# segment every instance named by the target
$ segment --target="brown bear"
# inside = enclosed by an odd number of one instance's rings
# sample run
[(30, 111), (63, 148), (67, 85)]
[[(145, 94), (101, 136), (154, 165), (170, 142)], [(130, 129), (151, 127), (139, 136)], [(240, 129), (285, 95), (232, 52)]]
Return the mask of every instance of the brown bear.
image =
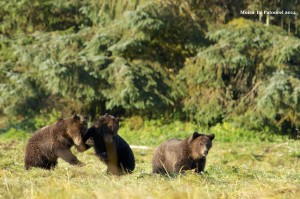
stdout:
[(69, 163), (73, 165), (83, 166), (85, 164), (80, 161), (77, 158), (69, 149), (74, 145), (79, 152), (83, 152), (87, 149), (85, 144), (83, 141), (83, 134), (85, 134), (88, 126), (87, 117), (75, 113), (72, 117), (64, 119), (60, 119), (55, 123), (44, 127), (36, 131), (29, 140), (26, 146), (25, 157), (25, 167), (27, 170), (31, 167), (39, 167), (45, 169), (50, 169), (54, 168), (57, 164), (57, 160), (59, 157)]
[(152, 172), (155, 173), (165, 174), (168, 173), (178, 173), (182, 171), (195, 169), (196, 172), (199, 173), (203, 171), (205, 166), (206, 161), (206, 157), (209, 151), (212, 146), (212, 141), (216, 135), (212, 134), (210, 135), (200, 134), (196, 131), (193, 135), (183, 140), (176, 139), (172, 139), (161, 144), (156, 150), (154, 156), (152, 160)]
[(93, 124), (88, 130), (84, 137), (84, 141), (88, 143), (90, 139), (92, 139), (94, 148), (96, 154), (100, 159), (103, 162), (107, 165), (108, 170), (111, 174), (118, 175), (126, 173), (130, 173), (134, 170), (135, 166), (135, 161), (133, 153), (130, 147), (127, 143), (122, 137), (118, 135), (119, 123), (119, 119), (110, 115), (106, 114), (99, 117), (98, 121)]

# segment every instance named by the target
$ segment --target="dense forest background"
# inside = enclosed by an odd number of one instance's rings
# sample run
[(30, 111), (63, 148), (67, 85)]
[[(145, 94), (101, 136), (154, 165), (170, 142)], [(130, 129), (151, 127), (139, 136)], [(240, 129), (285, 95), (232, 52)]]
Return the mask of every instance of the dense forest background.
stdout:
[[(0, 116), (10, 121), (20, 121), (40, 115), (56, 112), (66, 115), (76, 112), (88, 114), (93, 118), (106, 112), (125, 117), (138, 116), (150, 119), (162, 118), (167, 121), (176, 119), (192, 121), (202, 126), (209, 127), (226, 121), (244, 128), (261, 131), (279, 132), (293, 136), (297, 135), (300, 122), (300, 0), (294, 0), (169, 0), (64, 0), (0, 0)], [(294, 11), (290, 14), (241, 14), (241, 10), (255, 11)]]

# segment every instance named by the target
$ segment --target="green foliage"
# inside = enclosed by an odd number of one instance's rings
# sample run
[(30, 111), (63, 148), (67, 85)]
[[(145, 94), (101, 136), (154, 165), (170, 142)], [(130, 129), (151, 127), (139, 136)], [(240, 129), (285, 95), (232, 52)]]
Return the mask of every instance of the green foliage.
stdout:
[(215, 126), (210, 129), (210, 132), (215, 134), (218, 140), (222, 142), (227, 142), (232, 143), (230, 142), (239, 143), (250, 142), (254, 143), (261, 142), (274, 142), (287, 141), (287, 138), (279, 135), (274, 134), (267, 129), (263, 129), (262, 131), (257, 132), (257, 128), (256, 131), (246, 130), (242, 128), (240, 128), (232, 124), (224, 122), (223, 124), (219, 124)]
[(258, 132), (257, 129), (255, 131), (251, 130), (246, 130), (230, 123), (219, 124), (209, 129), (206, 129), (200, 126), (196, 125), (191, 122), (185, 122), (175, 121), (168, 123), (164, 120), (147, 120), (141, 121), (140, 117), (134, 116), (136, 117), (129, 118), (121, 122), (119, 133), (126, 140), (133, 145), (139, 145), (154, 146), (159, 144), (169, 139), (176, 138), (180, 139), (184, 139), (190, 136), (195, 132), (202, 132), (208, 134), (214, 133), (218, 142), (235, 143), (242, 143), (247, 142), (251, 143), (268, 142), (276, 142), (287, 141), (288, 139), (280, 135), (277, 135), (267, 129), (264, 129)]
[[(130, 113), (137, 111), (159, 115), (151, 109), (158, 108), (162, 111), (169, 109), (174, 103), (174, 97), (177, 93), (173, 90), (174, 68), (182, 67), (185, 56), (194, 54), (196, 47), (202, 45), (199, 41), (204, 32), (195, 25), (189, 28), (192, 32), (183, 31), (187, 19), (185, 15), (177, 16), (178, 10), (165, 6), (161, 7), (157, 4), (153, 3), (140, 7), (134, 11), (128, 12), (122, 20), (114, 21), (118, 16), (111, 16), (111, 23), (101, 23), (96, 22), (90, 27), (84, 27), (80, 30), (74, 29), (46, 32), (36, 31), (31, 34), (25, 34), (13, 35), (14, 40), (7, 40), (3, 36), (5, 50), (3, 54), (8, 50), (11, 55), (3, 57), (2, 64), (3, 71), (2, 75), (4, 80), (1, 86), (0, 92), (3, 97), (0, 102), (3, 112), (8, 115), (20, 115), (27, 116), (42, 110), (49, 112), (54, 108), (63, 110), (63, 112), (84, 111), (90, 110), (91, 116), (107, 110), (123, 109)], [(108, 5), (117, 9), (115, 3), (103, 2), (100, 6)], [(183, 21), (175, 27), (172, 24), (171, 19)], [(137, 4), (129, 6), (128, 10), (136, 8)], [(25, 111), (20, 108), (27, 104)], [(24, 97), (20, 101), (18, 95)], [(166, 33), (160, 36), (160, 32)]]
[(299, 98), (300, 100), (300, 83), (299, 79), (292, 76), (286, 74), (282, 71), (281, 73), (275, 73), (266, 84), (262, 91), (262, 95), (260, 99), (258, 99), (257, 106), (258, 111), (262, 113), (265, 118), (266, 118), (281, 130), (288, 131), (283, 133), (291, 134), (297, 136), (298, 131), (295, 129), (300, 127), (299, 121), (300, 117), (299, 113), (300, 109)]
[(54, 108), (50, 114), (42, 114), (41, 116), (37, 117), (34, 118), (34, 127), (37, 129), (39, 129), (43, 127), (54, 123), (60, 118), (62, 118), (62, 114), (56, 110)]
[(138, 116), (134, 116), (132, 117), (127, 120), (129, 130), (134, 131), (141, 129), (143, 126), (144, 128), (144, 121), (142, 117)]
[(1, 11), (0, 9), (0, 18), (1, 22), (0, 29), (0, 33), (10, 35), (16, 33), (24, 32), (31, 33), (35, 31), (39, 31), (43, 30), (47, 31), (58, 30), (63, 30), (71, 28), (77, 29), (83, 24), (88, 22), (84, 19), (84, 15), (78, 9), (82, 2), (77, 0), (60, 1), (58, 0), (14, 0), (12, 1), (8, 0), (4, 0), (0, 2)]
[[(176, 118), (194, 121), (206, 128), (225, 121), (252, 129), (263, 130), (268, 129), (278, 131), (295, 136), (299, 125), (298, 107), (300, 51), (299, 39), (287, 33), (294, 32), (298, 35), (297, 17), (268, 17), (270, 24), (280, 24), (281, 27), (266, 26), (261, 23), (239, 18), (240, 10), (250, 9), (299, 9), (299, 3), (292, 1), (253, 2), (232, 0), (223, 2), (191, 0), (187, 1), (175, 0), (162, 1), (126, 0), (83, 1), (73, 0), (64, 1), (34, 0), (8, 1), (0, 1), (0, 96), (0, 114), (10, 118), (29, 119), (40, 114), (46, 115), (55, 109), (66, 115), (76, 112), (88, 114), (93, 118), (106, 112), (128, 116), (137, 115), (155, 119), (163, 117), (168, 120)], [(257, 21), (255, 16), (243, 16)], [(266, 20), (264, 15), (260, 20)], [(280, 77), (281, 71), (285, 76)]]
[(126, 140), (133, 145), (143, 145), (152, 146), (157, 145), (169, 139), (176, 138), (183, 139), (191, 135), (194, 131), (198, 131), (195, 125), (191, 123), (183, 123), (179, 121), (175, 121), (171, 123), (167, 123), (163, 120), (143, 120), (143, 126), (137, 124), (142, 122), (136, 117), (133, 117), (122, 121), (119, 133)]
[(186, 57), (194, 55), (197, 49), (205, 44), (204, 33), (206, 29), (199, 24), (195, 20), (191, 20), (191, 16), (185, 13), (180, 12), (180, 6), (159, 5), (155, 3), (150, 3), (134, 11), (128, 12), (126, 16), (126, 22), (123, 27), (126, 31), (120, 41), (111, 47), (109, 50), (116, 51), (127, 59), (137, 59), (148, 60), (152, 62), (159, 62), (162, 67), (167, 67), (173, 70), (177, 70), (181, 68)]
[[(266, 28), (262, 24), (249, 21), (241, 18), (234, 20), (227, 24), (213, 29), (207, 34), (209, 39), (216, 43), (200, 51), (196, 57), (190, 60), (179, 74), (179, 78), (185, 82), (187, 95), (184, 98), (184, 107), (195, 120), (204, 125), (210, 126), (218, 122), (226, 120), (238, 122), (248, 128), (264, 129), (266, 124), (274, 127), (275, 123), (280, 131), (285, 128), (281, 125), (283, 121), (288, 121), (292, 127), (298, 127), (298, 117), (296, 113), (299, 107), (299, 98), (297, 82), (299, 81), (298, 65), (299, 65), (300, 40), (294, 37), (290, 37), (284, 32), (275, 27), (270, 27)], [(289, 132), (283, 132), (287, 134), (292, 133), (295, 137), (296, 133), (295, 128)], [(245, 122), (240, 118), (244, 118)], [(279, 75), (281, 73), (286, 75)]]
[(18, 141), (23, 140), (23, 141), (27, 139), (28, 139), (29, 135), (29, 133), (23, 130), (14, 128), (10, 128), (9, 130), (2, 134), (0, 134), (0, 138), (3, 140), (20, 140)]
[(148, 1), (143, 0), (104, 0), (100, 1), (96, 0), (92, 0), (88, 1), (83, 1), (82, 5), (80, 8), (81, 13), (83, 13), (89, 20), (94, 25), (102, 25), (104, 26), (110, 23), (115, 20), (117, 20), (123, 17), (124, 12), (128, 11), (129, 10), (136, 10), (137, 6), (146, 2)]

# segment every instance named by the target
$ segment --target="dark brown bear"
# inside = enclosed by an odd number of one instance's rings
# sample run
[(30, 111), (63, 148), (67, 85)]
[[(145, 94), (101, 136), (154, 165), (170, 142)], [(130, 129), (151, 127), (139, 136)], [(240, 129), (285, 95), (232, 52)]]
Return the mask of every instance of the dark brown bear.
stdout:
[(206, 161), (206, 157), (209, 151), (212, 146), (212, 141), (216, 135), (212, 134), (210, 135), (200, 134), (196, 132), (191, 136), (184, 140), (174, 139), (167, 141), (162, 144), (157, 148), (152, 161), (152, 165), (153, 173), (159, 173), (163, 174), (168, 173), (178, 173), (182, 171), (195, 169), (196, 172), (199, 173), (203, 171), (205, 166)]
[(83, 141), (83, 134), (85, 134), (87, 130), (87, 117), (80, 115), (76, 114), (72, 117), (64, 119), (60, 119), (55, 123), (37, 130), (29, 140), (26, 147), (25, 158), (25, 167), (27, 170), (31, 167), (39, 167), (45, 169), (49, 169), (54, 168), (57, 164), (57, 160), (59, 157), (69, 163), (73, 165), (83, 166), (85, 164), (80, 161), (77, 158), (69, 149), (74, 145), (79, 152), (83, 152), (87, 149), (85, 144)]
[(133, 153), (130, 147), (127, 143), (122, 137), (117, 134), (119, 127), (119, 121), (116, 117), (106, 114), (99, 117), (98, 121), (93, 124), (88, 130), (84, 137), (84, 141), (88, 141), (91, 137), (94, 143), (93, 143), (96, 154), (100, 159), (102, 161), (106, 164), (108, 168), (108, 172), (109, 172), (115, 175), (118, 175), (126, 173), (130, 173), (134, 170), (135, 166), (135, 161)]

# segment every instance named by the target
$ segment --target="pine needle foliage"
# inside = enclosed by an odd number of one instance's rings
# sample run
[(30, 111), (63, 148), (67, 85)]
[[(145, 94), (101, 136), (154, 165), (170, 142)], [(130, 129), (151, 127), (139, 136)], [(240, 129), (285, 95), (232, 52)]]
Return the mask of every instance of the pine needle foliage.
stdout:
[[(267, 123), (273, 126), (277, 126), (279, 130), (283, 130), (283, 124), (287, 125), (285, 122), (294, 127), (298, 127), (299, 120), (296, 111), (299, 107), (298, 98), (300, 97), (298, 91), (299, 71), (300, 42), (297, 38), (288, 36), (286, 32), (274, 27), (266, 27), (259, 23), (253, 22), (240, 18), (220, 27), (210, 30), (207, 35), (209, 39), (216, 43), (203, 50), (199, 51), (196, 57), (190, 60), (179, 74), (179, 78), (184, 79), (186, 85), (187, 95), (183, 100), (185, 109), (201, 124), (209, 126), (224, 120), (236, 121), (240, 124), (244, 124), (247, 128), (258, 127), (263, 130)], [(260, 116), (261, 125), (244, 122), (252, 114), (252, 119), (262, 113)], [(282, 72), (285, 74), (280, 76)]]
[(71, 28), (77, 29), (83, 24), (88, 23), (88, 20), (84, 16), (79, 10), (78, 7), (80, 7), (82, 3), (80, 0), (69, 0), (65, 1), (53, 0), (2, 0), (0, 3), (1, 10), (0, 11), (0, 18), (1, 22), (0, 27), (0, 33), (3, 34), (9, 35), (22, 32), (31, 33), (35, 31), (44, 31), (63, 30)]
[(281, 8), (298, 10), (300, 5), (295, 1), (285, 1), (256, 2), (231, 0), (225, 1), (174, 0), (158, 1), (134, 0), (82, 0), (69, 0), (65, 1), (53, 0), (2, 0), (0, 6), (0, 114), (9, 117), (31, 117), (37, 114), (50, 113), (54, 110), (59, 110), (65, 115), (77, 112), (88, 114), (93, 117), (106, 111), (129, 116), (136, 115), (156, 118), (171, 115), (195, 121), (202, 126), (210, 127), (223, 121), (230, 122), (251, 129), (281, 131), (295, 136), (299, 125), (299, 87), (300, 43), (298, 38), (291, 35), (299, 35), (298, 16), (268, 18), (268, 24), (264, 25), (266, 18), (257, 19), (253, 16), (249, 18), (255, 21), (238, 18), (240, 10), (253, 8), (276, 9)]
[[(104, 1), (100, 3), (93, 1), (84, 3), (80, 10), (84, 17), (87, 13), (83, 10), (88, 7), (95, 10), (91, 5), (108, 8), (106, 15), (110, 17), (105, 18), (103, 13), (90, 15), (78, 24), (81, 28), (66, 28), (53, 30), (49, 27), (40, 32), (38, 28), (31, 33), (22, 28), (17, 35), (13, 30), (10, 34), (11, 40), (4, 36), (2, 37), (4, 50), (0, 53), (10, 52), (9, 58), (7, 54), (3, 59), (3, 71), (2, 75), (5, 79), (1, 85), (1, 95), (3, 95), (1, 106), (6, 107), (3, 111), (8, 115), (16, 115), (21, 114), (25, 116), (45, 108), (50, 111), (54, 108), (60, 108), (64, 106), (71, 111), (86, 111), (93, 115), (106, 110), (125, 110), (129, 114), (136, 112), (158, 115), (162, 112), (171, 110), (174, 103), (174, 93), (172, 81), (175, 77), (175, 71), (181, 69), (186, 56), (195, 55), (197, 49), (204, 44), (198, 41), (204, 37), (203, 30), (194, 24), (192, 29), (184, 26), (191, 26), (186, 21), (186, 15), (177, 16), (179, 10), (154, 3), (150, 3), (138, 7), (138, 2), (128, 5), (128, 12), (119, 8), (116, 1)], [(11, 103), (12, 99), (25, 102), (31, 98), (35, 100), (23, 113), (20, 108), (23, 105), (16, 103)], [(8, 74), (12, 74), (19, 82), (12, 81)], [(9, 90), (18, 91), (13, 95), (9, 94)], [(175, 24), (173, 20), (178, 20), (180, 24)], [(22, 100), (18, 99), (17, 95), (23, 96)], [(11, 109), (21, 110), (16, 112)], [(40, 5), (44, 9), (46, 5)], [(42, 106), (34, 106), (38, 103)], [(189, 32), (184, 30), (190, 30), (194, 33)], [(121, 14), (124, 18), (120, 19)], [(95, 20), (90, 19), (94, 16)], [(43, 23), (50, 24), (45, 21)]]

